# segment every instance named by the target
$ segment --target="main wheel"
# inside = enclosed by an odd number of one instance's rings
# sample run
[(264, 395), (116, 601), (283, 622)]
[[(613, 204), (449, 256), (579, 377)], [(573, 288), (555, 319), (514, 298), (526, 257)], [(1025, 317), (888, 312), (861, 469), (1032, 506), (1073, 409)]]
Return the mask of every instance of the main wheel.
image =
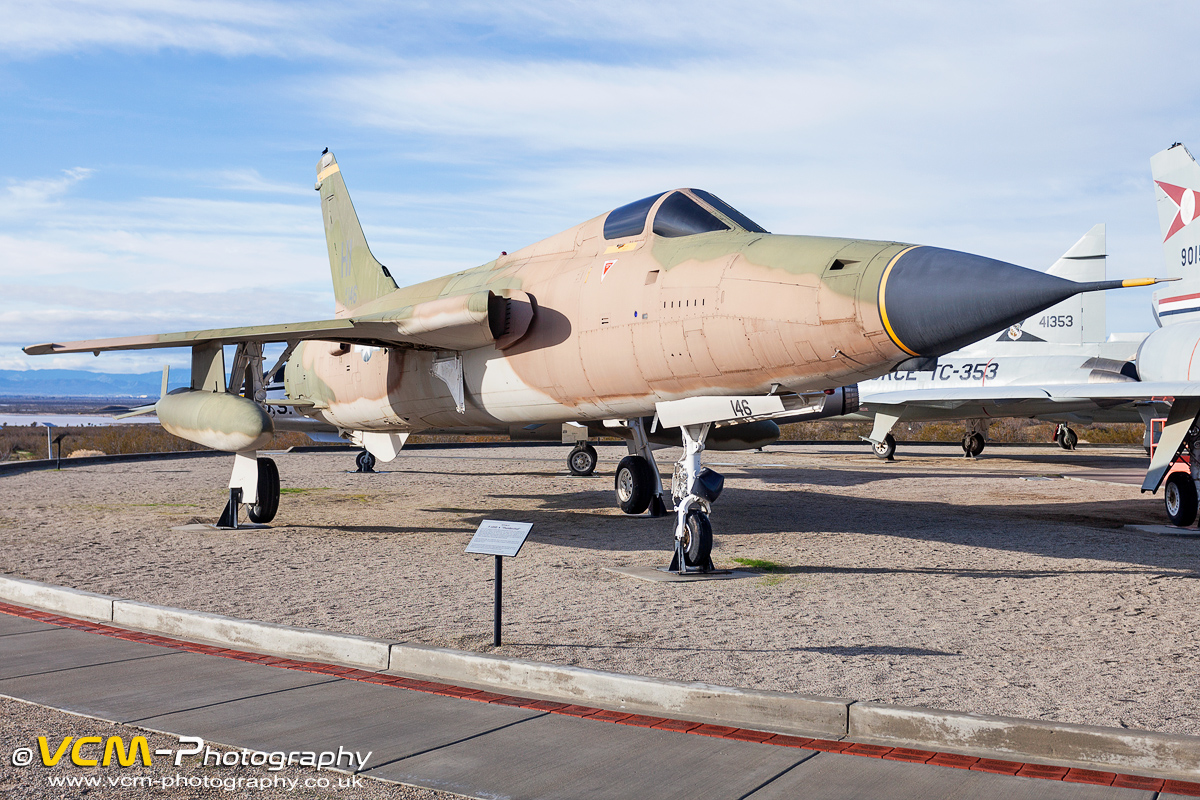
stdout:
[(1059, 441), (1060, 446), (1065, 450), (1072, 451), (1075, 449), (1078, 442), (1078, 434), (1073, 430), (1068, 427), (1064, 429), (1062, 436)]
[(977, 432), (970, 434), (970, 445), (969, 454), (972, 456), (979, 456), (983, 451), (986, 444), (985, 440), (982, 434)]
[(247, 506), (247, 514), (250, 520), (255, 523), (267, 523), (274, 519), (278, 509), (280, 497), (280, 482), (278, 469), (274, 461), (268, 458), (257, 458), (258, 476), (257, 489), (258, 499), (257, 503)]
[(891, 460), (896, 450), (896, 442), (892, 433), (887, 433), (882, 442), (872, 443), (873, 452), (879, 458), (883, 460)]
[(1196, 520), (1198, 507), (1198, 499), (1196, 487), (1189, 473), (1175, 472), (1168, 477), (1164, 492), (1164, 497), (1167, 514), (1173, 524), (1182, 527), (1190, 526)]
[(598, 453), (592, 445), (584, 443), (575, 447), (570, 453), (567, 460), (569, 469), (572, 475), (581, 476), (590, 476), (594, 471), (598, 462)]
[(654, 482), (651, 467), (642, 456), (630, 455), (622, 459), (617, 468), (615, 479), (615, 489), (619, 506), (624, 513), (634, 515), (643, 513), (649, 506), (654, 493)]
[(364, 450), (359, 453), (356, 458), (356, 466), (358, 472), (369, 473), (373, 473), (376, 462), (376, 458), (368, 451)]
[(684, 561), (687, 566), (706, 566), (709, 561), (713, 542), (711, 525), (708, 516), (702, 511), (694, 509), (688, 512), (685, 521), (683, 547)]

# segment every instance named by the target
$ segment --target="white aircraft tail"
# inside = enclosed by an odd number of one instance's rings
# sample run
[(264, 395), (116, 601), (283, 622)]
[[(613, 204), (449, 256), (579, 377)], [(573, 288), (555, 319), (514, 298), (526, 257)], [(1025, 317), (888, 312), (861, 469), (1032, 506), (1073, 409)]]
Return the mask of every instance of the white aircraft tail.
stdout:
[(1154, 155), (1151, 162), (1167, 275), (1184, 279), (1154, 293), (1154, 313), (1160, 325), (1200, 319), (1200, 223), (1194, 222), (1200, 215), (1200, 199), (1196, 196), (1200, 188), (1200, 167), (1184, 145), (1178, 143)]
[[(1057, 345), (1102, 342), (1106, 339), (1106, 307), (1103, 292), (1094, 292), (1076, 295), (1011, 327), (994, 340), (998, 342), (1044, 343)], [(1093, 227), (1047, 270), (1048, 274), (1075, 281), (1100, 281), (1106, 279), (1106, 246), (1105, 225), (1101, 223)]]

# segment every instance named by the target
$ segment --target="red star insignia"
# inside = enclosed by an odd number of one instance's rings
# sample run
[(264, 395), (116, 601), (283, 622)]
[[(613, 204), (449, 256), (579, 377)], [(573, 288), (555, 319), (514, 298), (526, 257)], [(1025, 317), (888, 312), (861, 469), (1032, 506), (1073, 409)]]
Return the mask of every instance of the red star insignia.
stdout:
[(1169, 184), (1159, 181), (1154, 181), (1174, 203), (1177, 207), (1177, 213), (1169, 229), (1164, 241), (1168, 240), (1177, 232), (1192, 222), (1197, 217), (1197, 199), (1195, 190)]

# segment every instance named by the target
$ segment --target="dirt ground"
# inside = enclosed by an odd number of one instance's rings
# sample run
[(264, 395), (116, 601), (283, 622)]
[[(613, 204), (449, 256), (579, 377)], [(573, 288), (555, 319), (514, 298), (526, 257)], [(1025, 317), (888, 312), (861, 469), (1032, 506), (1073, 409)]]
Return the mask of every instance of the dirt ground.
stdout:
[[(492, 559), (462, 553), (475, 528), (484, 517), (534, 522), (533, 532), (521, 555), (505, 564), (505, 646), (506, 655), (640, 674), (920, 706), (1200, 735), (1197, 539), (1156, 536), (1121, 528), (1124, 523), (1165, 522), (1161, 496), (1140, 495), (1136, 486), (1061, 479), (1063, 473), (1145, 469), (1140, 448), (1090, 447), (1069, 454), (1052, 446), (992, 447), (979, 460), (965, 460), (958, 448), (903, 445), (894, 463), (880, 463), (860, 445), (774, 445), (762, 453), (707, 453), (706, 463), (728, 477), (713, 516), (718, 566), (749, 558), (777, 565), (757, 578), (691, 583), (652, 583), (612, 574), (604, 566), (659, 566), (669, 558), (670, 520), (623, 516), (614, 504), (612, 474), (624, 448), (602, 447), (597, 475), (578, 479), (566, 473), (566, 447), (466, 447), (408, 451), (378, 474), (353, 474), (353, 454), (277, 454), (285, 493), (273, 528), (240, 532), (177, 532), (170, 527), (219, 513), (231, 464), (216, 458), (82, 467), (0, 477), (6, 503), (0, 514), (0, 572), (147, 602), (416, 643), (490, 652)], [(678, 450), (658, 454), (665, 473)]]

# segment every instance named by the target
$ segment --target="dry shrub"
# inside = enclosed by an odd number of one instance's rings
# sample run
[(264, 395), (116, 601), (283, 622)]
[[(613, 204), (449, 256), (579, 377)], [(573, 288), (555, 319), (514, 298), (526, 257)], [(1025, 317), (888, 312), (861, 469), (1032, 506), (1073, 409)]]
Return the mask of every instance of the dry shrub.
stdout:
[(108, 455), (102, 451), (98, 450), (81, 449), (79, 450), (75, 450), (69, 453), (67, 457), (72, 458), (91, 457)]
[[(821, 420), (808, 423), (794, 423), (781, 426), (781, 441), (856, 441), (870, 433), (873, 423), (835, 420)], [(1002, 418), (991, 421), (987, 433), (987, 441), (1006, 443), (1048, 443), (1053, 441), (1056, 423), (1023, 418)], [(938, 421), (934, 422), (899, 422), (892, 431), (898, 441), (923, 442), (959, 442), (967, 428), (967, 421)], [(1144, 427), (1141, 423), (1115, 423), (1117, 424), (1072, 425), (1082, 440), (1096, 444), (1142, 444)]]
[[(64, 453), (76, 454), (86, 450), (90, 454), (119, 454), (205, 450), (210, 449), (174, 436), (155, 424), (140, 423), (105, 426), (55, 427), (52, 435), (68, 434), (62, 443)], [(47, 453), (45, 428), (41, 426), (6, 426), (0, 427), (0, 460), (21, 460), (46, 458)], [(284, 449), (289, 447), (314, 444), (304, 434), (293, 432), (278, 432), (268, 447), (272, 449)], [(58, 447), (54, 446), (53, 455), (57, 455)]]

